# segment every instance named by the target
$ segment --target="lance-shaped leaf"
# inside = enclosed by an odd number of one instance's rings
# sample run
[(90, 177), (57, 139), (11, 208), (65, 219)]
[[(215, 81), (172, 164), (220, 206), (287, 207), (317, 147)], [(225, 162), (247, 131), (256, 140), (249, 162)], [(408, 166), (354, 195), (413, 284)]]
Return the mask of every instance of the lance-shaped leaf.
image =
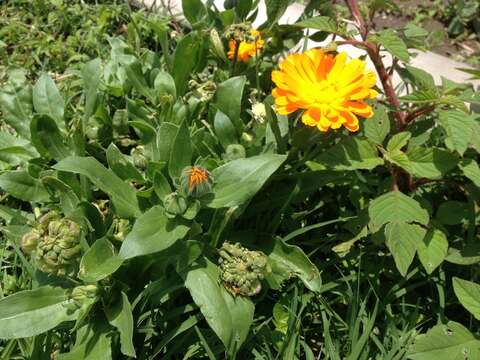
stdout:
[(32, 177), (26, 171), (20, 170), (18, 171), (12, 171), (6, 172), (0, 175), (0, 188), (16, 198), (26, 201), (41, 202), (49, 201), (50, 196), (46, 189), (40, 181)]
[(228, 117), (234, 125), (238, 136), (243, 132), (244, 125), (240, 118), (242, 97), (246, 81), (246, 76), (236, 76), (238, 77), (233, 77), (219, 84), (214, 97), (214, 106)]
[(122, 292), (118, 302), (106, 310), (106, 313), (109, 323), (116, 328), (120, 334), (121, 352), (125, 355), (131, 357), (136, 357), (133, 342), (133, 332), (134, 326), (132, 312), (132, 308), (127, 296), (124, 292)]
[(87, 177), (99, 188), (110, 196), (119, 216), (128, 218), (137, 216), (140, 212), (135, 190), (117, 176), (110, 170), (105, 167), (93, 157), (86, 157), (70, 156), (56, 164), (54, 168), (61, 171), (71, 172), (83, 175)]
[(37, 81), (33, 89), (33, 103), (36, 112), (43, 115), (47, 115), (54, 119), (60, 130), (65, 130), (64, 113), (64, 101), (51, 77), (45, 74), (44, 74)]
[(77, 312), (70, 309), (68, 305), (72, 305), (73, 300), (69, 299), (66, 289), (46, 286), (33, 290), (22, 291), (0, 300), (0, 339), (6, 339), (30, 337), (40, 334), (52, 329), (63, 322), (77, 319)]
[(454, 277), (453, 280), (453, 285), (454, 291), (457, 297), (460, 302), (476, 319), (480, 320), (480, 285), (473, 282)]

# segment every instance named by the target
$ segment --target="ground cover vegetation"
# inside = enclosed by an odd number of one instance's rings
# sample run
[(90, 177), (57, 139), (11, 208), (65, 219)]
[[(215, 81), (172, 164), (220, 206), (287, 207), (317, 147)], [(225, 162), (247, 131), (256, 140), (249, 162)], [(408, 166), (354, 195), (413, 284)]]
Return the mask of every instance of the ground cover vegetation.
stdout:
[[(309, 1), (301, 18), (291, 26), (277, 23), (292, 1), (266, 0), (267, 22), (253, 28), (252, 24), (259, 12), (257, 0), (227, 0), (221, 12), (211, 1), (183, 0), (184, 19), (169, 11), (159, 13), (124, 2), (9, 0), (0, 3), (0, 230), (0, 359), (378, 359), (447, 360), (480, 358), (480, 307), (478, 213), (480, 170), (477, 162), (480, 149), (479, 94), (469, 85), (448, 81), (437, 84), (429, 73), (409, 65), (412, 49), (425, 49), (430, 32), (411, 22), (400, 29), (374, 30), (375, 15), (389, 9), (391, 1)], [(356, 59), (341, 49), (347, 44), (363, 49), (365, 55)], [(333, 35), (323, 48), (308, 47), (310, 42), (324, 40)], [(394, 88), (391, 77), (398, 72), (402, 82)], [(384, 56), (394, 56), (391, 65)]]

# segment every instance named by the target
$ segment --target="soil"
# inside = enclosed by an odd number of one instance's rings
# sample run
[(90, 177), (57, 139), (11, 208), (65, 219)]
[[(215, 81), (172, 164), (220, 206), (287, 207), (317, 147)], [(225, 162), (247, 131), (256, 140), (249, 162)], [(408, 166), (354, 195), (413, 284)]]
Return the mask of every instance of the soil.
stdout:
[[(474, 35), (464, 39), (452, 39), (448, 37), (446, 30), (446, 25), (434, 18), (428, 18), (422, 22), (421, 26), (430, 33), (436, 32), (443, 35), (440, 41), (432, 46), (431, 51), (464, 62), (469, 59), (472, 66), (480, 67), (480, 40)], [(393, 29), (402, 28), (408, 23), (415, 19), (415, 13), (427, 8), (431, 2), (428, 0), (393, 0), (402, 12), (387, 12), (381, 13), (375, 16), (374, 26), (378, 30), (390, 28)]]

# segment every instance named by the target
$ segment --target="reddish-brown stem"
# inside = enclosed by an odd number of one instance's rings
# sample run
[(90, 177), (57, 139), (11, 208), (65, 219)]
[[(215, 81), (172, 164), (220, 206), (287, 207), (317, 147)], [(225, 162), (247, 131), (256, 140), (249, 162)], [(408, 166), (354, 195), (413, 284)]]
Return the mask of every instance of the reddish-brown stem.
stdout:
[(432, 112), (435, 108), (435, 106), (433, 105), (429, 105), (414, 110), (406, 115), (406, 117), (405, 121), (406, 125), (410, 123), (410, 122), (423, 115)]
[(367, 43), (366, 42), (353, 39), (349, 39), (349, 40), (336, 41), (335, 43), (338, 45), (351, 45), (358, 46), (366, 48), (367, 47)]
[[(357, 26), (366, 47), (367, 53), (374, 65), (384, 89), (385, 95), (389, 103), (396, 108), (400, 108), (400, 102), (395, 92), (391, 79), (391, 75), (388, 73), (380, 55), (380, 50), (378, 45), (365, 42), (368, 36), (368, 27), (363, 18), (358, 7), (356, 0), (345, 0), (348, 8), (357, 24)], [(404, 127), (406, 118), (406, 113), (402, 111), (396, 111), (394, 114), (398, 128)]]

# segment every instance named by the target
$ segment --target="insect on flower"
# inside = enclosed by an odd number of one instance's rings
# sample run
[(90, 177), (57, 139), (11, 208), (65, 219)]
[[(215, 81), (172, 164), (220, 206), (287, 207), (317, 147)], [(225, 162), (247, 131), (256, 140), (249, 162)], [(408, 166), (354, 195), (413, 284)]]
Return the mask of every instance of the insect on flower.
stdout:
[(200, 197), (210, 192), (213, 184), (213, 179), (209, 171), (201, 167), (197, 166), (190, 166), (192, 167), (187, 167), (182, 171), (181, 180), (181, 186), (184, 192), (189, 195), (195, 197)]
[[(264, 40), (260, 37), (260, 33), (255, 29), (251, 29), (248, 37), (244, 40), (239, 43), (238, 49), (237, 60), (240, 61), (246, 62), (252, 57), (256, 57), (264, 45)], [(233, 59), (235, 55), (236, 46), (238, 41), (232, 38), (229, 42), (229, 50), (227, 55), (229, 59)]]
[(369, 119), (373, 114), (372, 107), (363, 101), (367, 99), (373, 99), (379, 94), (372, 88), (376, 82), (376, 76), (374, 72), (365, 70), (365, 61), (356, 58), (347, 63), (347, 55), (344, 51), (335, 56), (320, 49), (313, 49), (301, 54), (290, 54), (280, 65), (280, 71), (272, 71), (272, 80), (278, 86), (271, 91), (275, 99), (276, 110), (279, 114), (287, 115), (300, 109), (305, 110), (302, 116), (302, 122), (309, 126), (316, 126), (319, 130), (324, 132), (330, 129), (337, 129), (343, 126), (350, 131), (357, 131), (359, 127), (358, 116)]

